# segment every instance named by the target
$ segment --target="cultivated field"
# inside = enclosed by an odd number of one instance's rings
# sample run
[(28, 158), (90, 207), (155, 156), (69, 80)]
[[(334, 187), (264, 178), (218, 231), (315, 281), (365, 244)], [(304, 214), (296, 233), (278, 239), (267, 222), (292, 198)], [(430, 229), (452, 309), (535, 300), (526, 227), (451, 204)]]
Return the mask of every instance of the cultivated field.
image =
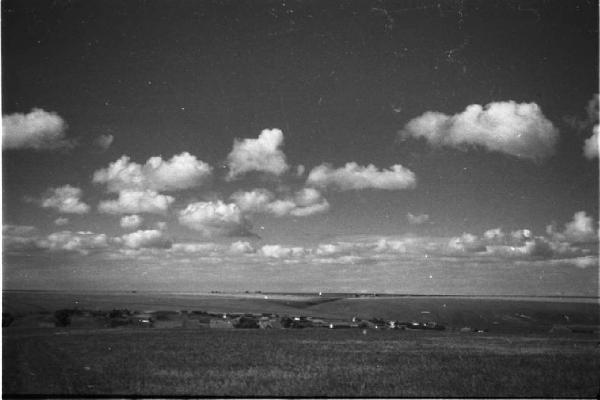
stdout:
[(206, 330), (139, 330), (57, 331), (43, 330), (7, 333), (4, 338), (4, 394), (108, 394), (242, 396), (323, 396), (466, 397), (595, 397), (599, 387), (600, 359), (595, 338), (581, 338), (499, 335), (468, 335), (440, 332), (378, 331), (309, 329), (303, 330), (236, 330), (228, 331)]
[[(559, 328), (575, 324), (586, 327), (598, 327), (598, 303), (554, 302), (490, 299), (442, 298), (326, 298), (299, 296), (214, 296), (127, 294), (115, 296), (71, 294), (4, 294), (5, 310), (21, 316), (75, 306), (91, 309), (131, 308), (140, 310), (179, 309), (233, 312), (273, 312), (347, 319), (353, 316), (428, 320), (436, 320), (447, 325), (446, 331), (307, 328), (303, 329), (188, 329), (130, 328), (94, 329), (9, 327), (3, 329), (3, 394), (8, 395), (181, 395), (206, 396), (473, 397), (596, 397), (600, 388), (600, 348), (597, 330), (586, 330), (582, 333)], [(483, 333), (460, 331), (464, 325), (489, 330)]]

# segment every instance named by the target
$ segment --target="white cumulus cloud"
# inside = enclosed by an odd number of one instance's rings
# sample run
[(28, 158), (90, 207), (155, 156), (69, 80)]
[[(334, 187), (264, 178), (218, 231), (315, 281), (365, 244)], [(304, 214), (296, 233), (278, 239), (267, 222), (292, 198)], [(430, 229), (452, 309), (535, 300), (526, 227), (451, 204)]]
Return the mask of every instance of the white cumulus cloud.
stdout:
[(280, 149), (284, 139), (282, 131), (278, 129), (264, 129), (256, 139), (248, 138), (234, 141), (233, 148), (227, 158), (229, 169), (227, 179), (232, 180), (251, 171), (264, 172), (278, 176), (287, 171), (289, 167), (286, 161), (285, 155)]
[(2, 250), (5, 252), (16, 252), (36, 250), (40, 248), (38, 241), (39, 241), (38, 230), (36, 227), (27, 225), (17, 225), (8, 224), (3, 225), (2, 234)]
[(129, 229), (135, 229), (139, 227), (142, 223), (143, 222), (143, 218), (136, 214), (131, 215), (123, 216), (120, 220), (120, 225), (122, 228)]
[(294, 199), (295, 207), (290, 212), (291, 215), (301, 217), (329, 211), (330, 206), (328, 202), (319, 191), (313, 188), (303, 188), (295, 194)]
[(62, 148), (70, 148), (74, 146), (74, 142), (65, 138), (65, 132), (67, 128), (66, 122), (56, 112), (48, 112), (38, 108), (34, 108), (28, 114), (18, 113), (3, 116), (2, 120), (3, 132), (3, 149), (21, 149), (52, 150)]
[(88, 254), (91, 250), (95, 250), (107, 248), (109, 245), (109, 238), (104, 234), (96, 234), (92, 232), (73, 232), (68, 230), (49, 234), (46, 238), (37, 241), (39, 247), (54, 251), (68, 251), (77, 252), (81, 254)]
[(199, 202), (192, 203), (178, 213), (178, 219), (181, 224), (191, 229), (199, 231), (206, 236), (220, 235), (233, 236), (246, 236), (250, 234), (249, 230), (250, 226), (241, 209), (234, 203), (228, 203), (218, 200), (219, 201)]
[(214, 243), (202, 243), (192, 242), (190, 243), (175, 243), (172, 247), (172, 251), (182, 253), (193, 254), (197, 254), (208, 255), (216, 252), (219, 250), (219, 246)]
[(517, 103), (513, 101), (505, 102), (492, 102), (483, 107), (477, 104), (470, 105), (461, 113), (453, 115), (448, 115), (438, 112), (427, 112), (407, 123), (400, 134), (404, 138), (410, 137), (426, 139), (431, 145), (461, 148), (471, 145), (480, 146), (490, 151), (505, 153), (519, 158), (539, 160), (553, 155), (559, 134), (558, 130), (543, 114), (539, 106), (535, 103)]
[(164, 214), (168, 209), (175, 199), (171, 196), (163, 195), (151, 190), (140, 191), (124, 190), (119, 192), (117, 200), (104, 200), (99, 203), (98, 208), (100, 212), (111, 214), (132, 214), (143, 213)]
[(330, 206), (328, 202), (319, 191), (313, 188), (303, 188), (297, 192), (292, 196), (287, 196), (281, 199), (277, 199), (273, 193), (265, 189), (257, 189), (245, 192), (239, 191), (232, 194), (231, 198), (239, 207), (243, 211), (249, 213), (268, 213), (279, 217), (291, 215), (293, 216), (302, 217), (324, 212), (328, 211)]
[(495, 229), (490, 229), (484, 232), (484, 236), (485, 238), (490, 240), (503, 239), (505, 235), (501, 229), (502, 228), (493, 228)]
[(532, 232), (528, 229), (522, 229), (511, 232), (511, 238), (516, 241), (520, 242), (523, 241), (530, 240), (534, 237), (533, 236)]
[(516, 230), (507, 235), (499, 228), (487, 230), (482, 236), (466, 233), (459, 237), (452, 238), (448, 243), (447, 247), (450, 253), (459, 253), (465, 256), (471, 254), (483, 257), (492, 256), (503, 259), (549, 259), (582, 257), (590, 254), (590, 249), (574, 246), (578, 243), (588, 243), (598, 239), (593, 228), (593, 220), (584, 213), (585, 212), (575, 213), (574, 220), (566, 224), (564, 232), (556, 232), (554, 225), (546, 227), (547, 236), (537, 236), (527, 229)]
[(394, 165), (389, 169), (380, 170), (371, 164), (366, 167), (360, 166), (354, 162), (350, 162), (341, 168), (335, 169), (331, 166), (327, 164), (320, 165), (312, 169), (307, 179), (307, 184), (309, 185), (323, 188), (332, 186), (342, 190), (377, 189), (388, 190), (396, 190), (413, 188), (416, 184), (416, 178), (414, 173), (408, 169), (400, 165)]
[(558, 260), (554, 260), (555, 262), (560, 263), (564, 263), (568, 264), (584, 269), (590, 267), (599, 266), (599, 260), (598, 256), (581, 256), (583, 257), (578, 257), (570, 259)]
[(255, 189), (251, 191), (239, 191), (232, 194), (231, 198), (238, 206), (242, 211), (252, 213), (261, 213), (269, 211), (269, 205), (275, 200), (275, 195), (267, 189)]
[(121, 236), (124, 246), (132, 249), (149, 248), (170, 248), (172, 244), (170, 240), (166, 239), (163, 235), (163, 231), (159, 230), (138, 230), (138, 231)]
[(94, 173), (93, 182), (107, 185), (108, 192), (118, 192), (124, 190), (133, 190), (140, 191), (144, 190), (163, 191), (173, 191), (187, 189), (201, 185), (212, 174), (212, 167), (187, 152), (183, 152), (166, 161), (159, 156), (149, 158), (144, 165), (129, 161), (129, 156), (124, 156), (112, 163), (106, 168), (98, 170)]
[(451, 239), (448, 244), (449, 248), (456, 251), (467, 252), (482, 252), (486, 250), (485, 243), (479, 238), (475, 235), (468, 233), (463, 233), (460, 237), (456, 237)]
[(306, 255), (307, 253), (306, 249), (302, 247), (290, 247), (279, 245), (265, 245), (260, 248), (259, 253), (261, 255), (268, 258), (274, 258), (279, 259), (283, 258), (300, 257)]
[(56, 219), (55, 218), (54, 224), (58, 226), (63, 226), (68, 224), (69, 223), (69, 219), (64, 217), (60, 217)]
[(351, 243), (326, 243), (324, 244), (320, 244), (315, 248), (314, 254), (321, 257), (325, 257), (338, 256), (348, 254), (355, 250), (361, 248)]
[(557, 232), (553, 225), (547, 226), (547, 232), (557, 239), (574, 243), (594, 242), (598, 240), (598, 232), (595, 228), (595, 225), (593, 217), (587, 215), (585, 211), (579, 211), (574, 214), (573, 219), (565, 224), (563, 232)]
[(407, 218), (408, 222), (412, 225), (420, 225), (426, 223), (429, 219), (429, 215), (427, 214), (423, 214), (413, 215), (411, 212), (407, 213)]
[(41, 199), (41, 206), (44, 208), (52, 208), (57, 210), (62, 213), (83, 214), (89, 212), (90, 206), (81, 201), (82, 189), (68, 185), (64, 186), (50, 189), (47, 195)]
[(5, 224), (2, 228), (2, 233), (4, 237), (9, 236), (26, 236), (31, 235), (37, 233), (38, 229), (36, 227), (28, 225), (21, 225)]
[(235, 254), (241, 254), (254, 253), (255, 249), (253, 247), (249, 242), (245, 241), (237, 241), (230, 244), (229, 249), (228, 249), (230, 253)]

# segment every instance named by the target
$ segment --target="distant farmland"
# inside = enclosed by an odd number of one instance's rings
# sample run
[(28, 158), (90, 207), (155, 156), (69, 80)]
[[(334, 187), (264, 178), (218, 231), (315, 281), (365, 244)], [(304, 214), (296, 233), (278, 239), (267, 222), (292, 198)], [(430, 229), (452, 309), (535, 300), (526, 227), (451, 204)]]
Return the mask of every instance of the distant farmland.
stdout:
[[(495, 298), (422, 297), (372, 297), (257, 295), (208, 295), (131, 293), (103, 294), (32, 292), (4, 292), (4, 311), (25, 319), (33, 315), (52, 316), (53, 311), (61, 308), (99, 310), (126, 308), (139, 311), (176, 310), (220, 312), (275, 313), (282, 315), (302, 315), (348, 321), (353, 317), (432, 321), (446, 325), (446, 331), (359, 329), (261, 329), (113, 328), (69, 328), (9, 327), (3, 329), (3, 394), (8, 395), (143, 395), (240, 396), (433, 397), (596, 397), (600, 388), (600, 344), (597, 332), (599, 315), (597, 302), (510, 300)], [(575, 325), (585, 327), (581, 333), (562, 328)]]
[(17, 291), (3, 293), (4, 312), (21, 315), (37, 312), (51, 312), (63, 308), (100, 309), (126, 308), (139, 311), (152, 310), (198, 310), (228, 313), (270, 313), (296, 315), (310, 315), (315, 317), (348, 320), (355, 316), (363, 318), (373, 317), (403, 320), (433, 320), (450, 327), (472, 326), (500, 331), (546, 332), (555, 324), (578, 324), (600, 326), (600, 309), (597, 299), (547, 299), (543, 302), (536, 298), (511, 300), (492, 297), (467, 297), (425, 296), (405, 297), (391, 296), (350, 298), (309, 295), (298, 295), (240, 294), (236, 295), (218, 294), (193, 295), (189, 294), (147, 293), (77, 293)]

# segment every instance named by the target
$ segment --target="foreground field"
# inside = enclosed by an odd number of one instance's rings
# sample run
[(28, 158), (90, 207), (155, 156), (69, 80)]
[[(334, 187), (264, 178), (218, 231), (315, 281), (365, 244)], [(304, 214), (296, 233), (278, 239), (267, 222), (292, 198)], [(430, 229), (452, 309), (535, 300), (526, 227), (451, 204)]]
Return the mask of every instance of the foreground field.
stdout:
[(326, 396), (353, 397), (387, 396), (402, 397), (595, 397), (599, 390), (600, 360), (597, 339), (594, 335), (527, 335), (463, 334), (456, 332), (330, 330), (322, 329), (290, 330), (161, 330), (157, 329), (119, 330), (5, 329), (3, 341), (3, 391), (5, 395), (18, 394), (90, 395), (99, 394), (129, 395), (260, 396)]

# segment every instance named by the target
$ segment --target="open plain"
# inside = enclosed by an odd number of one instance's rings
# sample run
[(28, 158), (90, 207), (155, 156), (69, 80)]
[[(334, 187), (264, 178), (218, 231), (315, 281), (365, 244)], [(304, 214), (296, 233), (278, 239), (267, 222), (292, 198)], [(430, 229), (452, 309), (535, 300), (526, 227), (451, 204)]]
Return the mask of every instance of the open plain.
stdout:
[(4, 395), (78, 395), (303, 396), (367, 397), (374, 396), (413, 397), (595, 397), (599, 391), (600, 353), (598, 330), (598, 304), (590, 301), (534, 301), (480, 298), (378, 296), (374, 297), (248, 294), (177, 295), (142, 293), (94, 294), (35, 292), (4, 292), (4, 311), (13, 313), (16, 321), (34, 315), (48, 316), (52, 310), (64, 307), (87, 309), (129, 308), (147, 312), (154, 310), (205, 310), (211, 312), (257, 312), (345, 321), (355, 318), (395, 318), (408, 321), (437, 321), (445, 330), (351, 329), (308, 328), (304, 329), (268, 329), (152, 328), (130, 327), (108, 328), (40, 327), (16, 324), (3, 329), (3, 391)]

